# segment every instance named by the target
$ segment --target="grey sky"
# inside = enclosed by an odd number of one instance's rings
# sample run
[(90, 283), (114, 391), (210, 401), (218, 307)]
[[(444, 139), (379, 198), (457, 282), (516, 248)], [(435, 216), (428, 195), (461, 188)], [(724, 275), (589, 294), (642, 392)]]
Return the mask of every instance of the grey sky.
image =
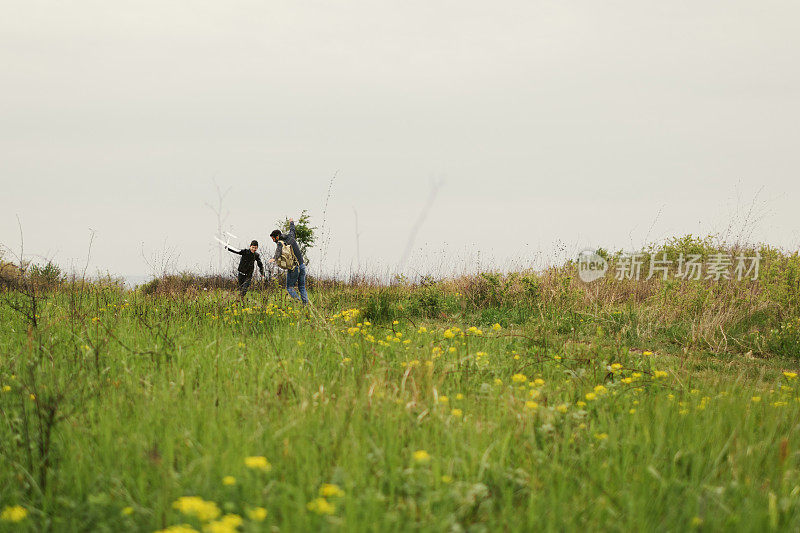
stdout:
[[(436, 252), (434, 260), (412, 260), (413, 269), (449, 270), (476, 264), (478, 249), (495, 248), (480, 260), (499, 266), (512, 258), (519, 266), (590, 245), (628, 247), (675, 234), (723, 231), (731, 221), (752, 231), (750, 238), (796, 249), (800, 240), (797, 218), (800, 125), (799, 3), (786, 1), (670, 2), (613, 1), (533, 2), (416, 1), (394, 2), (191, 2), (157, 1), (0, 2), (0, 182), (0, 243), (18, 248), (17, 214), (24, 224), (26, 252), (82, 265), (92, 227), (96, 232), (90, 269), (140, 275), (150, 271), (143, 257), (178, 248), (177, 268), (207, 269), (216, 264), (215, 218), (203, 202), (214, 201), (213, 178), (229, 192), (227, 227), (244, 239), (258, 238), (266, 246), (276, 218), (308, 209), (319, 225), (329, 180), (338, 169), (328, 210), (329, 268), (355, 266), (354, 208), (359, 215), (361, 267), (388, 270), (397, 265), (434, 179), (443, 183), (415, 243)], [(755, 221), (745, 222), (750, 204), (755, 204)]]

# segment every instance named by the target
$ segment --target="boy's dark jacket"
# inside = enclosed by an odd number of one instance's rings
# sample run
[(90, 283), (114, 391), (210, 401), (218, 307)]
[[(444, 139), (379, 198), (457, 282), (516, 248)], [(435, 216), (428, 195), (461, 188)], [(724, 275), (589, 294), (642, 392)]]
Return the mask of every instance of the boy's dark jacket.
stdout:
[(260, 274), (264, 277), (264, 268), (258, 252), (253, 252), (248, 248), (240, 250), (233, 249), (229, 247), (225, 247), (231, 252), (241, 256), (240, 262), (238, 267), (238, 271), (243, 274), (248, 276), (252, 276), (254, 271), (254, 263), (258, 264)]

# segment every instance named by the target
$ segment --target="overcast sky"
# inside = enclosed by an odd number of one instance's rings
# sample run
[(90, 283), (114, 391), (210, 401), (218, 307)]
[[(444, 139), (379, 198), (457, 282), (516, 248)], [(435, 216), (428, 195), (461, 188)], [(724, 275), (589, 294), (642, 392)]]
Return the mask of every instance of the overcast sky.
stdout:
[(18, 216), (23, 225), (26, 255), (82, 267), (94, 232), (89, 269), (124, 275), (147, 274), (166, 259), (178, 269), (209, 270), (217, 266), (216, 217), (204, 203), (216, 201), (214, 181), (228, 191), (226, 228), (241, 238), (242, 247), (255, 237), (265, 250), (276, 219), (308, 210), (321, 227), (329, 184), (336, 171), (325, 218), (328, 246), (311, 254), (313, 267), (386, 271), (398, 268), (411, 241), (410, 271), (442, 272), (460, 268), (520, 266), (569, 255), (587, 246), (630, 248), (678, 234), (726, 232), (796, 250), (800, 241), (797, 204), (800, 199), (800, 31), (800, 4), (794, 1), (437, 1), (280, 2), (274, 1), (0, 1), (0, 244), (19, 250)]

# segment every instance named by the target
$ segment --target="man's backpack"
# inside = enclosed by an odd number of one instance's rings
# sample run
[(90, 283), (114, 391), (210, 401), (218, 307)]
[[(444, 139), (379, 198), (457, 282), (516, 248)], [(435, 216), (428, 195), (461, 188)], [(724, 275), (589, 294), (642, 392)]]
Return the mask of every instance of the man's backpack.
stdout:
[(293, 252), (292, 246), (288, 244), (284, 241), (278, 241), (281, 245), (281, 253), (276, 262), (279, 267), (283, 269), (290, 270), (294, 268), (298, 263)]

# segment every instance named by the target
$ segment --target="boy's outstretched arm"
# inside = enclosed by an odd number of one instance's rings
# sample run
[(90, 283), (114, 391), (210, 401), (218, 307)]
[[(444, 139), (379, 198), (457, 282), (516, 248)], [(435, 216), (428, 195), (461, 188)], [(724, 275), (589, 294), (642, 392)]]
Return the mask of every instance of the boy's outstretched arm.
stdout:
[(233, 249), (227, 246), (226, 245), (226, 249), (231, 252), (238, 255), (242, 255), (243, 254), (245, 250), (244, 249), (240, 250)]
[(289, 230), (288, 234), (293, 238), (295, 238), (295, 233), (296, 235), (294, 221), (291, 217), (289, 220)]

